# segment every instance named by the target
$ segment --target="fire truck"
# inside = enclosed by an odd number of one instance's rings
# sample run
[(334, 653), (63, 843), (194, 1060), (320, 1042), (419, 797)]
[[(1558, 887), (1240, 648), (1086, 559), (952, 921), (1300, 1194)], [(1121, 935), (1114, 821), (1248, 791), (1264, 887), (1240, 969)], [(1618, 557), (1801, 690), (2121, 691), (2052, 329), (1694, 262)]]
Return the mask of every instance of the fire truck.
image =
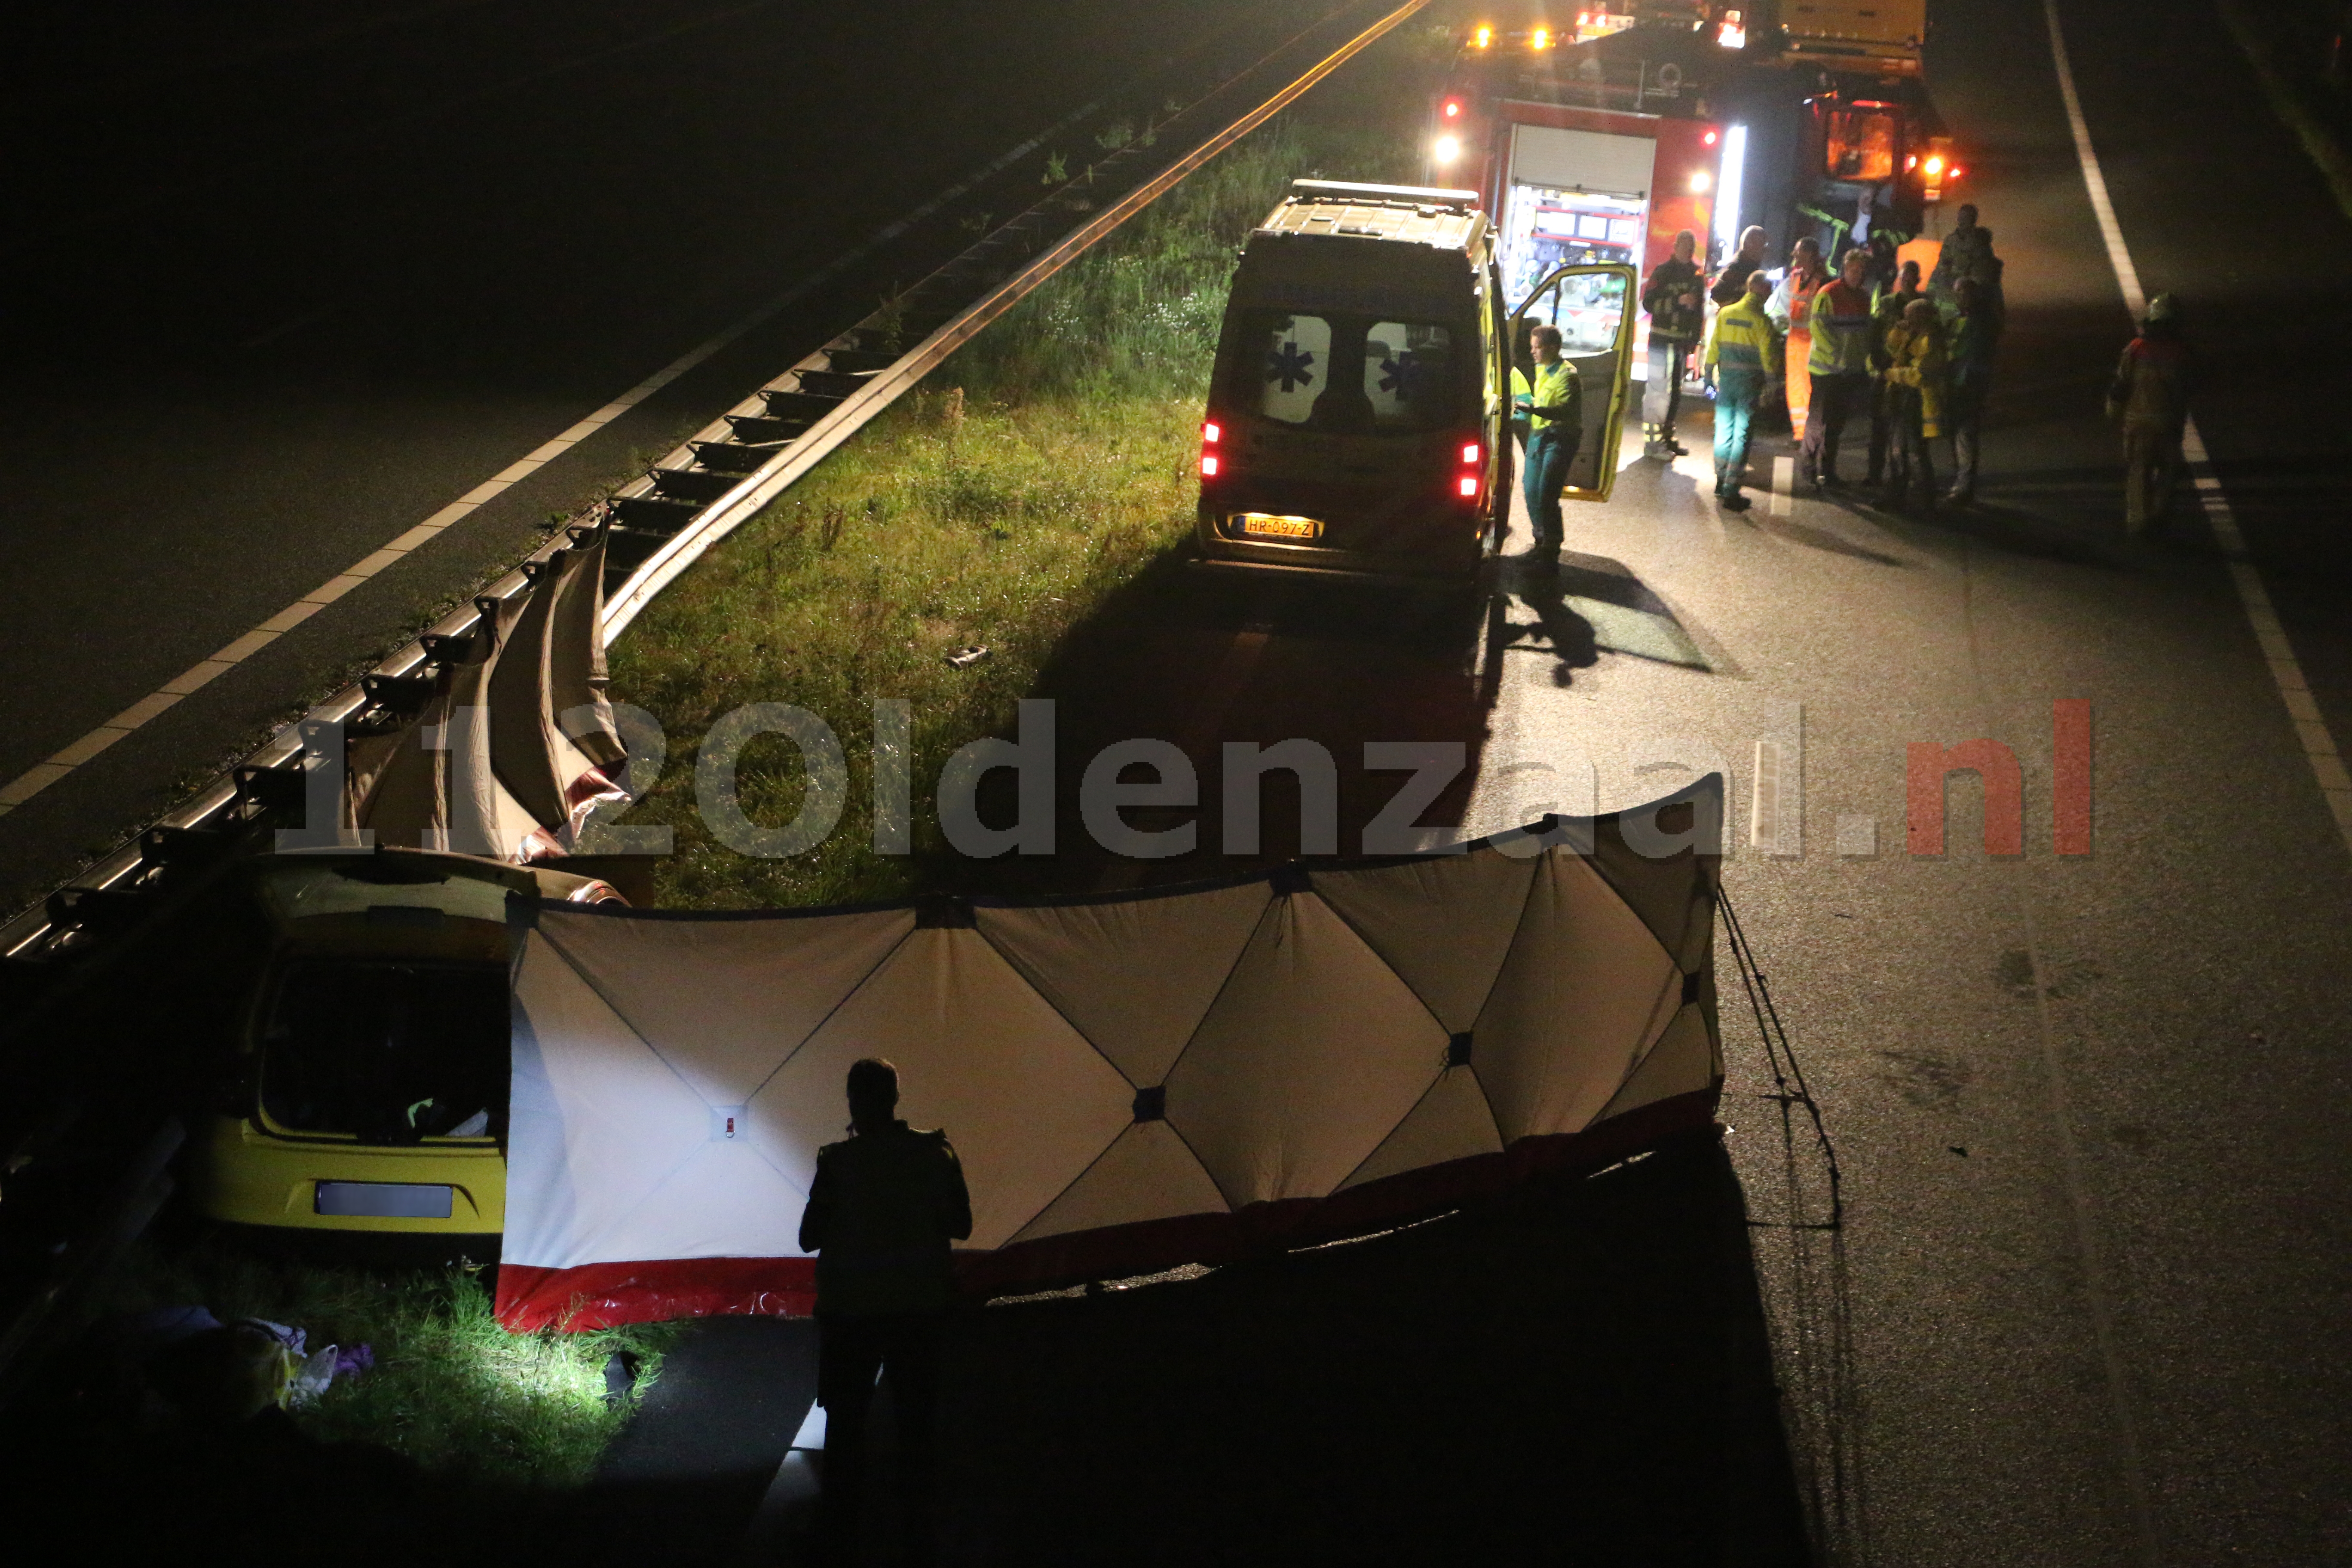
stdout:
[(1454, 71), (1436, 103), (1426, 151), (1431, 182), (1476, 188), (1496, 225), (1505, 296), (1516, 309), (1550, 271), (1566, 263), (1626, 263), (1646, 272), (1669, 255), (1677, 230), (1692, 229), (1710, 268), (1735, 248), (1744, 226), (1763, 226), (1776, 264), (1800, 235), (1813, 235), (1826, 257), (1882, 233), (1901, 244), (1921, 235), (1964, 174), (1927, 93), (1920, 63), (1927, 0), (1599, 0), (1572, 8), (1496, 16), (1462, 29)]

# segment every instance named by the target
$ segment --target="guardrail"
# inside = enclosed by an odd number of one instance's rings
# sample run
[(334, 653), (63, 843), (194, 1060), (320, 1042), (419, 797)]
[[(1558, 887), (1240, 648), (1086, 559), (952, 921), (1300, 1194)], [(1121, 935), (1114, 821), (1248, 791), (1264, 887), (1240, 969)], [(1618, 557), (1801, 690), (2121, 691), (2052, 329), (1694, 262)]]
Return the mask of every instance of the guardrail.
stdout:
[[(1427, 4), (1403, 0), (1361, 26), (1353, 24), (1372, 7), (1342, 5), (1181, 109), (1019, 214), (730, 409), (604, 503), (609, 523), (604, 630), (608, 640), (620, 635), (645, 605), (726, 534), (751, 519), (996, 318), (1198, 168)], [(303, 767), (302, 728), (398, 708), (443, 648), (472, 635), (481, 613), (471, 605), (450, 615), (356, 682), (315, 706), (154, 825), (164, 831), (237, 829), (255, 825), (298, 792), (289, 787)], [(0, 963), (60, 958), (100, 934), (97, 913), (113, 895), (133, 891), (156, 871), (149, 830), (0, 929)], [(562, 533), (475, 597), (503, 600), (526, 590), (529, 572), (568, 542)], [(1250, 97), (1271, 76), (1280, 84)]]
[[(761, 510), (992, 321), (1192, 173), (1423, 6), (1427, 0), (1341, 4), (1139, 138), (1097, 160), (1082, 182), (1067, 182), (737, 405), (610, 499), (593, 525), (608, 527), (604, 629), (608, 641), (710, 547)], [(482, 610), (457, 611), (357, 681), (310, 710), (127, 845), (0, 931), (0, 1007), (17, 994), (9, 973), (56, 974), (64, 984), (40, 988), (47, 1001), (104, 980), (232, 858), (220, 851), (304, 809), (304, 729), (403, 709), (431, 683), (418, 679), (477, 628)], [(119, 1105), (106, 1121), (117, 1189), (46, 1251), (40, 1278), (12, 1286), (0, 1336), (0, 1404), (6, 1404), (115, 1254), (142, 1229), (171, 1192), (167, 1167), (183, 1137), (177, 1115), (156, 1107), (126, 1121)], [(68, 1098), (20, 1121), (0, 1166), (2, 1181), (69, 1146), (89, 1108)], [(531, 571), (568, 542), (559, 536), (475, 598), (476, 605), (526, 592)], [(39, 1007), (0, 1019), (19, 1040)]]

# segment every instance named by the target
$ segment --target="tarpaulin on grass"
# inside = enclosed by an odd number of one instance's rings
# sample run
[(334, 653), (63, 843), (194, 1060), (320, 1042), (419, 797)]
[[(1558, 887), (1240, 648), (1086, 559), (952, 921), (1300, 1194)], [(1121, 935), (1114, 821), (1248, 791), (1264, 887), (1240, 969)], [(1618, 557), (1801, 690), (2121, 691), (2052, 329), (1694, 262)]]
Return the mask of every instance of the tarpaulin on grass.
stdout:
[(1711, 1118), (1721, 1076), (1713, 984), (1713, 853), (1638, 854), (1685, 818), (1711, 850), (1721, 783), (1710, 778), (1669, 804), (1478, 841), (1462, 854), (1359, 862), (1143, 894), (1031, 902), (934, 900), (904, 907), (696, 914), (516, 901), (508, 1205), (497, 1310), (509, 1327), (596, 1325), (721, 1312), (810, 1312), (815, 1268), (795, 1240), (818, 1146), (845, 1136), (845, 1072), (859, 1057), (888, 1057), (901, 1070), (901, 1116), (947, 1131), (962, 1157), (976, 1226), (957, 1255), (961, 1284), (976, 1296), (1130, 1274), (1363, 1233), (1449, 1207), (1539, 1171), (1606, 1163)]

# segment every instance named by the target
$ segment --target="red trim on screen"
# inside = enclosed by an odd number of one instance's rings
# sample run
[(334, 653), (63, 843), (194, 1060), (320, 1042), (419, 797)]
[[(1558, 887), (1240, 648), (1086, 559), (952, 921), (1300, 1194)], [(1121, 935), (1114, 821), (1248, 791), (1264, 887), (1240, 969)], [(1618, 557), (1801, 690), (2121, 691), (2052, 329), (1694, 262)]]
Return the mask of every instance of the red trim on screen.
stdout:
[(550, 1327), (576, 1331), (635, 1322), (721, 1315), (809, 1316), (816, 1306), (814, 1258), (720, 1258), (601, 1263), (558, 1268), (502, 1262), (499, 1269), (495, 1313), (505, 1327), (517, 1331)]
[[(1664, 1100), (1608, 1120), (1579, 1134), (1525, 1137), (1507, 1151), (1419, 1168), (1318, 1198), (1257, 1203), (1234, 1213), (1209, 1213), (1078, 1232), (992, 1249), (960, 1251), (954, 1258), (960, 1290), (973, 1299), (1153, 1272), (1187, 1263), (1220, 1264), (1369, 1233), (1444, 1212), (1538, 1178), (1592, 1172), (1712, 1123), (1720, 1086)], [(562, 1269), (505, 1263), (499, 1269), (497, 1316), (511, 1331), (555, 1327), (577, 1331), (633, 1322), (719, 1315), (807, 1316), (815, 1310), (814, 1258), (713, 1258), (594, 1264)]]

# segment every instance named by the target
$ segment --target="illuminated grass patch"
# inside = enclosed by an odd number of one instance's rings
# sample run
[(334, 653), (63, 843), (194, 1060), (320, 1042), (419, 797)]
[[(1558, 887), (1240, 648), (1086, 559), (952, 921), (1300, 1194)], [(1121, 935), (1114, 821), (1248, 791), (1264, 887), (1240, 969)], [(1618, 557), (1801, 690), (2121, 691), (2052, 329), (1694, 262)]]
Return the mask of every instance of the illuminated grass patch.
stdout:
[[(972, 739), (1010, 731), (1015, 707), (1071, 628), (1157, 559), (1186, 547), (1197, 500), (1198, 426), (1236, 247), (1297, 176), (1402, 181), (1417, 177), (1416, 118), (1428, 39), (1394, 37), (1334, 80), (1340, 90), (1263, 127), (1023, 301), (761, 515), (732, 534), (642, 614), (611, 654), (613, 694), (657, 715), (670, 749), (662, 783), (627, 820), (671, 826), (677, 850), (659, 870), (660, 903), (674, 907), (775, 907), (896, 899), (939, 885), (968, 886), (975, 868), (949, 853), (936, 820), (933, 786), (947, 758)], [(786, 702), (824, 717), (843, 743), (850, 771), (847, 811), (816, 848), (786, 859), (752, 859), (716, 841), (698, 813), (692, 759), (717, 718), (750, 702)], [(871, 701), (879, 697), (912, 703), (913, 856), (888, 858), (871, 849)], [(805, 792), (797, 750), (773, 735), (746, 748), (736, 776), (743, 806), (763, 826), (792, 822)], [(946, 654), (974, 644), (989, 649), (986, 660), (958, 669)]]
[(658, 1374), (662, 1352), (675, 1338), (675, 1325), (650, 1325), (575, 1333), (510, 1334), (496, 1323), (484, 1278), (468, 1268), (386, 1271), (277, 1264), (219, 1248), (176, 1255), (142, 1246), (126, 1268), (117, 1304), (127, 1312), (165, 1306), (205, 1305), (223, 1321), (249, 1316), (306, 1330), (310, 1346), (369, 1344), (375, 1359), (373, 1370), (335, 1382), (314, 1405), (294, 1412), (298, 1424), (320, 1440), (378, 1443), (413, 1460), (428, 1472), (488, 1485), (574, 1486), (586, 1480), (605, 1447), (629, 1417), (631, 1405), (607, 1405), (604, 1369), (613, 1352), (625, 1350), (640, 1359), (639, 1393)]

